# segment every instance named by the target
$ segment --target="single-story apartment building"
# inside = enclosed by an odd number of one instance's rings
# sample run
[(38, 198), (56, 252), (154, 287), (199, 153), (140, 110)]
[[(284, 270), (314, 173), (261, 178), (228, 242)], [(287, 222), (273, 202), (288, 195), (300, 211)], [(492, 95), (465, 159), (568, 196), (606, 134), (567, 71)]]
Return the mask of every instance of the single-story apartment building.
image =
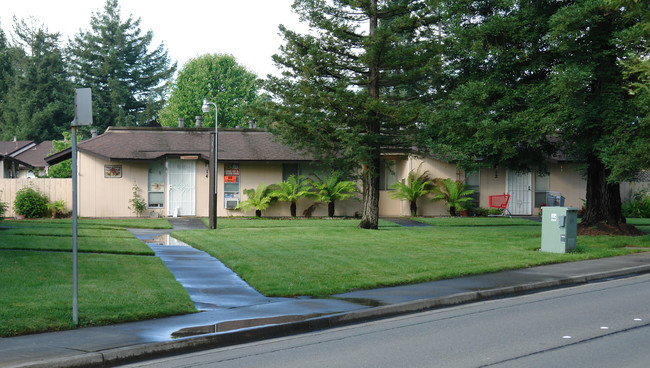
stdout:
[[(106, 132), (78, 144), (79, 215), (83, 217), (126, 217), (135, 215), (129, 207), (135, 184), (147, 203), (146, 216), (209, 216), (209, 153), (212, 128), (122, 127), (109, 127)], [(550, 174), (530, 172), (520, 173), (501, 168), (486, 168), (474, 173), (465, 173), (454, 164), (430, 157), (420, 157), (411, 153), (385, 153), (382, 161), (380, 191), (380, 216), (406, 216), (410, 214), (409, 203), (390, 198), (390, 186), (398, 181), (405, 181), (410, 170), (428, 171), (432, 178), (449, 178), (465, 181), (475, 192), (474, 198), (480, 207), (488, 208), (489, 196), (506, 193), (511, 195), (509, 210), (513, 215), (537, 215), (540, 206), (544, 205), (548, 191), (562, 192), (566, 206), (581, 207), (586, 188), (585, 180), (576, 170), (577, 164), (557, 159), (549, 162)], [(294, 174), (309, 174), (320, 171), (309, 153), (296, 151), (274, 139), (272, 133), (255, 129), (223, 129), (218, 132), (217, 202), (218, 216), (252, 216), (254, 211), (243, 212), (234, 208), (240, 201), (247, 200), (242, 190), (257, 187), (259, 183), (275, 184)], [(443, 202), (431, 202), (426, 196), (418, 202), (418, 216), (443, 216), (449, 214)], [(349, 200), (336, 204), (336, 216), (353, 216), (361, 210), (359, 201)], [(263, 216), (289, 216), (289, 204), (278, 202), (264, 212)], [(67, 149), (46, 158), (47, 163), (51, 165), (71, 157), (71, 150)], [(314, 202), (303, 198), (298, 204), (298, 215)], [(326, 206), (320, 206), (312, 215), (326, 216)], [(329, 173), (319, 172), (320, 177)]]

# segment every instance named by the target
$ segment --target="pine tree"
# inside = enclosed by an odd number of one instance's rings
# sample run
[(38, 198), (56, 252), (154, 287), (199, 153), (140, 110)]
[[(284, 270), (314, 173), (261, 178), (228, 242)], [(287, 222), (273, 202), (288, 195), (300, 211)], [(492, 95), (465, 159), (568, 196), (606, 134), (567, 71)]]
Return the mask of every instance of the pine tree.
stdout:
[(132, 125), (149, 122), (164, 104), (164, 96), (176, 68), (176, 63), (171, 64), (167, 52), (162, 44), (150, 51), (149, 47), (154, 34), (150, 31), (143, 34), (139, 28), (141, 19), (134, 20), (131, 15), (123, 22), (120, 16), (120, 9), (117, 0), (107, 0), (102, 12), (94, 13), (91, 18), (91, 29), (87, 32), (82, 31), (76, 35), (69, 48), (71, 73), (75, 84), (81, 87), (91, 87), (93, 95), (94, 124), (100, 131), (111, 125)]
[(355, 1), (350, 0), (298, 0), (293, 4), (294, 10), (311, 26), (311, 33), (302, 35), (279, 26), (286, 42), (279, 54), (274, 56), (274, 62), (283, 69), (282, 77), (269, 76), (265, 87), (271, 94), (272, 100), (266, 112), (272, 130), (295, 148), (309, 150), (320, 159), (342, 169), (362, 167), (363, 191), (361, 228), (377, 229), (378, 219), (380, 154), (383, 149), (410, 149), (416, 142), (419, 135), (418, 123), (422, 121), (426, 103), (432, 96), (438, 61), (438, 43), (434, 35), (437, 20), (428, 1), (386, 0)]
[(15, 136), (19, 139), (26, 139), (40, 141), (55, 139), (65, 131), (73, 117), (73, 90), (69, 82), (60, 45), (60, 33), (50, 33), (45, 26), (32, 19), (19, 21), (14, 18), (15, 45), (12, 45), (9, 58), (13, 68), (4, 75), (14, 75), (0, 104), (1, 117), (0, 134), (1, 139), (9, 139)]

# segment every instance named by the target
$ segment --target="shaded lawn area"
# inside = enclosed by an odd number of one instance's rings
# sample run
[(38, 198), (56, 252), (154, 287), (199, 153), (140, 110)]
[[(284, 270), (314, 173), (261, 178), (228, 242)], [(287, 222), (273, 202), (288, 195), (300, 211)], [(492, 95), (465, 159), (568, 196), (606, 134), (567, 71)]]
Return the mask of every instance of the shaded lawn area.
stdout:
[[(529, 220), (517, 219), (521, 224), (493, 225), (463, 224), (462, 220), (478, 221), (467, 217), (451, 224), (420, 228), (406, 228), (382, 221), (378, 231), (356, 229), (360, 220), (267, 220), (219, 219), (219, 231), (207, 230), (173, 232), (173, 236), (215, 256), (261, 292), (268, 296), (283, 296), (306, 295), (319, 296), (335, 294), (359, 288), (364, 289), (422, 282), (547, 264), (621, 255), (637, 251), (623, 247), (650, 247), (650, 237), (579, 236), (577, 252), (567, 254), (554, 254), (538, 252), (541, 245), (541, 225)], [(512, 219), (485, 218), (480, 221), (508, 221)], [(337, 226), (330, 226), (332, 221), (338, 221)]]
[[(175, 279), (159, 258), (137, 254), (154, 255), (152, 250), (113, 221), (95, 220), (80, 224), (78, 242), (80, 254), (78, 258), (79, 276), (79, 321), (81, 326), (101, 325), (195, 312), (195, 308), (186, 291)], [(0, 226), (19, 226), (14, 228), (0, 230), (0, 284), (2, 288), (0, 295), (0, 336), (6, 336), (74, 328), (72, 321), (72, 242), (71, 221), (51, 220), (24, 221), (0, 221)], [(119, 220), (121, 224), (132, 227), (141, 221)]]

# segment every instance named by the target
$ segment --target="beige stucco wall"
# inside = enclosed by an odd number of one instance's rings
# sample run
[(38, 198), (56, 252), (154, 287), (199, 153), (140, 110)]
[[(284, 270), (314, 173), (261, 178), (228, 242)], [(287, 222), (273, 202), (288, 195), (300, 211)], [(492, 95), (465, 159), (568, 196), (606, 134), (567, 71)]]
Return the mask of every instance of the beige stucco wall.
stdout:
[(5, 202), (8, 206), (4, 217), (15, 217), (15, 213), (13, 208), (16, 192), (24, 187), (32, 186), (36, 189), (43, 193), (48, 197), (50, 202), (61, 200), (65, 202), (67, 212), (72, 211), (72, 179), (4, 179), (0, 178), (0, 202)]
[[(135, 215), (129, 208), (129, 201), (132, 197), (132, 185), (136, 184), (142, 189), (141, 196), (147, 198), (148, 172), (148, 163), (123, 162), (121, 163), (111, 162), (80, 153), (79, 166), (80, 217), (131, 217)], [(550, 190), (562, 192), (566, 199), (566, 205), (580, 207), (585, 196), (585, 181), (575, 169), (575, 164), (550, 164)], [(464, 173), (454, 165), (430, 158), (421, 158), (412, 156), (407, 158), (401, 157), (392, 157), (396, 162), (395, 170), (398, 180), (406, 180), (409, 170), (416, 170), (422, 164), (420, 171), (428, 171), (431, 178), (441, 178), (464, 179)], [(256, 188), (261, 181), (268, 185), (282, 181), (282, 163), (240, 163), (240, 182), (241, 200), (246, 200), (247, 196), (243, 194), (243, 189)], [(506, 169), (500, 168), (483, 168), (480, 173), (480, 206), (487, 209), (490, 195), (503, 194), (506, 189)], [(196, 176), (196, 216), (209, 217), (209, 207), (207, 166), (205, 160), (195, 160)], [(409, 202), (389, 198), (390, 190), (381, 190), (380, 195), (380, 216), (409, 216)], [(218, 213), (219, 217), (234, 216), (254, 216), (254, 210), (244, 211), (224, 209), (223, 187), (224, 163), (220, 162), (218, 168), (219, 197), (218, 195)], [(430, 195), (418, 200), (418, 214), (422, 216), (448, 216), (448, 210), (443, 202), (430, 202)], [(337, 201), (335, 216), (353, 216), (360, 212), (360, 202), (355, 200)], [(280, 217), (289, 215), (289, 204), (284, 202), (276, 202), (262, 214), (266, 217)], [(104, 165), (122, 164), (122, 178), (104, 178)], [(301, 199), (298, 203), (297, 212), (299, 216), (314, 202), (308, 199)], [(142, 215), (149, 216), (155, 211), (162, 216), (168, 216), (168, 208), (149, 209)], [(317, 208), (313, 216), (327, 216), (327, 207), (324, 205)], [(533, 208), (533, 215), (538, 212)], [(166, 195), (165, 204), (169, 201)]]
[[(136, 215), (131, 209), (129, 201), (133, 196), (132, 185), (137, 185), (140, 189), (140, 195), (146, 200), (147, 196), (148, 176), (148, 164), (133, 162), (111, 162), (89, 155), (79, 153), (78, 170), (79, 216), (84, 217), (131, 217)], [(104, 165), (122, 165), (122, 178), (113, 177), (104, 178)], [(150, 211), (145, 211), (144, 216), (148, 215)]]
[(561, 192), (565, 199), (565, 206), (580, 208), (583, 206), (583, 201), (586, 197), (586, 181), (582, 174), (577, 171), (578, 167), (576, 164), (558, 163), (550, 164), (550, 190), (553, 191)]

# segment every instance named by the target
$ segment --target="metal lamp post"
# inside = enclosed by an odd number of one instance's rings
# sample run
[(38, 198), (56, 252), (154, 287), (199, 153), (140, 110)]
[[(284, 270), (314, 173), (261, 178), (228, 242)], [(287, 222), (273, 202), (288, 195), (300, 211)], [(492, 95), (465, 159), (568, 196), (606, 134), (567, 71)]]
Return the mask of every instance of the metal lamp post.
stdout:
[(214, 149), (214, 153), (212, 159), (214, 166), (214, 191), (212, 194), (213, 210), (210, 214), (210, 229), (217, 229), (217, 209), (218, 205), (217, 201), (218, 185), (218, 145), (218, 108), (216, 104), (205, 99), (204, 98), (202, 106), (202, 111), (205, 113), (209, 112), (210, 108), (210, 104), (215, 107), (215, 128)]

